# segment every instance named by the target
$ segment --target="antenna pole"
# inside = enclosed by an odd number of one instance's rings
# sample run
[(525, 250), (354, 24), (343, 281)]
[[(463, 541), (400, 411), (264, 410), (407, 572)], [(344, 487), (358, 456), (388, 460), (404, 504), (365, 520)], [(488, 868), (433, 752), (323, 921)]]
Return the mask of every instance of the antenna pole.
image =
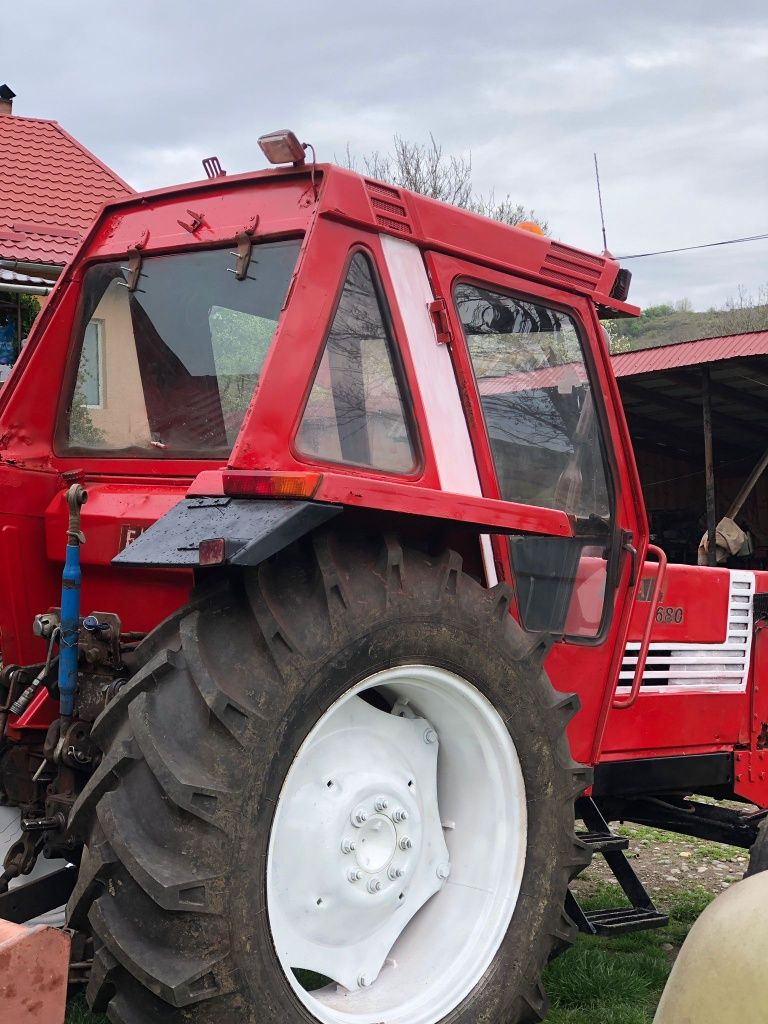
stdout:
[(604, 214), (602, 200), (597, 153), (593, 153), (594, 161), (596, 181), (597, 191), (599, 203), (603, 245), (604, 250), (607, 251), (607, 247), (606, 232)]

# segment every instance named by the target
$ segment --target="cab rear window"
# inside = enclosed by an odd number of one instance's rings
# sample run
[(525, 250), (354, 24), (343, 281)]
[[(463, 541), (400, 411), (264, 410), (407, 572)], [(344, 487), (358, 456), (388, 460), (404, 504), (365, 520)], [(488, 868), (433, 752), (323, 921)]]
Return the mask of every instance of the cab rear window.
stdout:
[(85, 275), (79, 320), (73, 337), (78, 360), (63, 412), (60, 432), (66, 450), (114, 456), (191, 457), (226, 457), (232, 447), (253, 394), (273, 338), (299, 250), (299, 240), (255, 245), (247, 278), (239, 281), (232, 272), (233, 263), (229, 248), (144, 258), (136, 289), (129, 290), (125, 260), (92, 266)]

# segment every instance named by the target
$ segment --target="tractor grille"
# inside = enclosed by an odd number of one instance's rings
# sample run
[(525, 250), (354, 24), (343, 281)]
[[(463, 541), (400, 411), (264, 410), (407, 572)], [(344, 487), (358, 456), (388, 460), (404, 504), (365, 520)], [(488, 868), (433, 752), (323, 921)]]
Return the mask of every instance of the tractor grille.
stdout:
[[(651, 643), (642, 681), (645, 690), (659, 688), (678, 691), (694, 688), (715, 691), (740, 691), (747, 687), (753, 627), (753, 603), (755, 588), (755, 578), (753, 572), (731, 571), (726, 640), (721, 643), (685, 643), (681, 644)], [(626, 692), (631, 684), (640, 643), (636, 641), (627, 644), (617, 687), (619, 693)]]

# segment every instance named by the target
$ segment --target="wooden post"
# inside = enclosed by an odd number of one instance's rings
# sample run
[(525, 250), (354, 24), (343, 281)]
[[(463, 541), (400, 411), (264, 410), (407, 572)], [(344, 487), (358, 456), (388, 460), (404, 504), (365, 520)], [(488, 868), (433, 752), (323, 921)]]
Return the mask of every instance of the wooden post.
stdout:
[(733, 519), (737, 516), (757, 484), (761, 476), (768, 466), (768, 447), (752, 471), (726, 513), (727, 517)]
[(710, 378), (709, 367), (705, 365), (701, 368), (702, 380), (702, 399), (705, 465), (705, 483), (708, 549), (708, 565), (716, 566), (716, 503), (713, 454), (711, 399)]

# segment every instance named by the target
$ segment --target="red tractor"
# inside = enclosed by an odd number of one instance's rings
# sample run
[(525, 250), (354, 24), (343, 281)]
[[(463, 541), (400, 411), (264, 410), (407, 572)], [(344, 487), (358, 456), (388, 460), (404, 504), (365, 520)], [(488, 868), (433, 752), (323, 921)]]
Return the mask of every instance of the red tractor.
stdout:
[[(533, 1021), (546, 1015), (541, 970), (581, 930), (606, 935), (665, 923), (631, 867), (609, 822), (624, 819), (761, 850), (768, 797), (768, 573), (669, 564), (651, 545), (634, 458), (599, 319), (631, 315), (628, 274), (615, 262), (334, 167), (307, 162), (295, 136), (283, 131), (260, 141), (276, 168), (149, 193), (107, 206), (56, 287), (0, 398), (0, 631), (0, 794), (21, 830), (5, 856), (0, 916), (23, 922), (66, 902), (80, 976), (90, 958), (88, 1001), (116, 1024), (286, 1024), (419, 1024)], [(595, 852), (605, 856), (628, 897), (625, 907), (585, 913), (568, 888)]]

